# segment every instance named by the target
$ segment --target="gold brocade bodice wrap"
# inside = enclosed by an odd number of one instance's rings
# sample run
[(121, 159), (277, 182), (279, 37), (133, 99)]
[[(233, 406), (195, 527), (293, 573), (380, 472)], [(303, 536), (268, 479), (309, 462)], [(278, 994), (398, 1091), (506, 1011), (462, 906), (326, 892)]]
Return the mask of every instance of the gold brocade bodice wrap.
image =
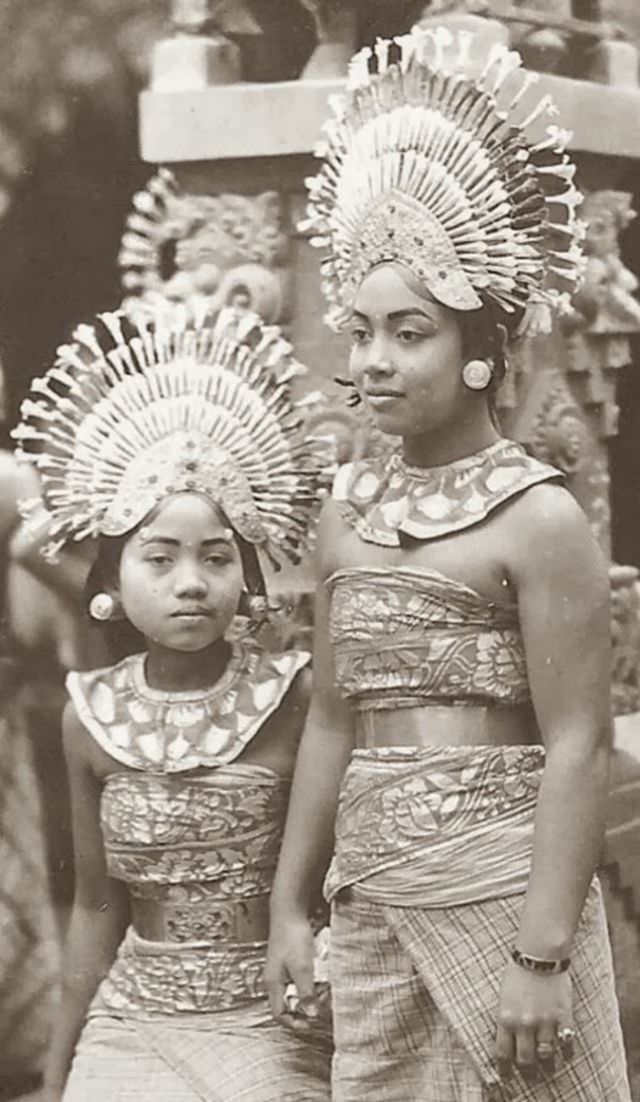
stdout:
[[(286, 814), (289, 784), (265, 768), (236, 763), (206, 774), (191, 776), (157, 776), (149, 774), (117, 774), (107, 779), (102, 798), (101, 817), (109, 875), (125, 882), (129, 890), (134, 922), (99, 993), (99, 1004), (114, 1013), (165, 1014), (227, 1010), (265, 997), (262, 973), (264, 965), (268, 901)], [(152, 936), (139, 936), (140, 922), (150, 926)]]
[[(337, 685), (356, 713), (357, 748), (343, 780), (337, 817), (335, 853), (324, 890), (329, 900), (348, 887), (374, 902), (403, 906), (444, 907), (516, 894), (526, 889), (532, 850), (534, 813), (544, 757), (542, 747), (525, 745), (529, 734), (522, 724), (522, 714), (530, 714), (530, 688), (517, 606), (499, 605), (468, 586), (433, 569), (391, 565), (341, 568), (327, 580), (330, 597), (329, 627)], [(390, 547), (402, 546), (403, 536), (426, 543), (481, 523), (498, 507), (535, 484), (560, 477), (558, 472), (530, 458), (518, 444), (501, 439), (482, 452), (440, 468), (421, 470), (407, 467), (399, 456), (348, 465), (339, 472), (333, 492), (344, 517), (364, 541)], [(453, 735), (451, 745), (430, 745), (430, 725), (437, 705), (439, 731), (466, 732), (468, 744)], [(393, 716), (401, 732), (408, 729), (407, 746), (393, 745)], [(468, 724), (456, 722), (453, 707), (467, 705)], [(414, 709), (409, 724), (400, 709)]]
[(357, 894), (374, 902), (396, 906), (449, 907), (517, 894), (526, 890), (532, 851), (535, 807), (544, 761), (544, 749), (537, 746), (485, 746), (355, 750), (343, 782), (336, 825), (335, 855), (326, 880), (325, 893), (329, 900), (345, 888), (353, 887)]
[[(529, 702), (529, 687), (517, 609), (496, 604), (461, 582), (430, 569), (395, 567), (350, 567), (338, 570), (327, 582), (331, 594), (329, 630), (334, 654), (337, 684), (357, 710), (416, 707), (427, 703), (521, 705)], [(438, 539), (482, 523), (499, 507), (538, 483), (561, 478), (559, 471), (528, 456), (519, 444), (501, 438), (482, 451), (442, 467), (421, 469), (407, 466), (399, 454), (344, 465), (336, 477), (333, 494), (342, 514), (363, 541), (389, 547), (400, 547), (403, 537), (420, 542)]]
[(80, 719), (102, 749), (128, 769), (108, 774), (101, 797), (101, 823), (108, 875), (126, 884), (131, 902), (131, 924), (111, 969), (96, 995), (94, 1009), (129, 1017), (233, 1010), (264, 998), (263, 971), (268, 930), (268, 900), (283, 831), (290, 781), (259, 765), (236, 760), (278, 706), (309, 655), (301, 650), (269, 655), (252, 642), (237, 641), (226, 674), (208, 690), (165, 693), (149, 688), (144, 676), (144, 655), (134, 656), (111, 668), (69, 676), (69, 689)]
[(404, 568), (360, 568), (341, 569), (327, 580), (331, 595), (329, 624), (337, 684), (356, 710), (414, 707), (428, 703), (517, 705), (530, 701), (525, 657), (516, 609), (496, 605), (464, 585), (433, 571)]

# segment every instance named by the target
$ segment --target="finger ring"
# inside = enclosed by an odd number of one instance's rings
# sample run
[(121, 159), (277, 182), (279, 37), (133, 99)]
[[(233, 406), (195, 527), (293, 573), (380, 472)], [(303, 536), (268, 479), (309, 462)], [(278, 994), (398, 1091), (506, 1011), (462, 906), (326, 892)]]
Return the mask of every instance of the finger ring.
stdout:
[(549, 1042), (540, 1042), (537, 1046), (536, 1051), (538, 1055), (543, 1058), (548, 1058), (553, 1056), (554, 1051), (554, 1047), (553, 1043)]
[(566, 1027), (558, 1030), (557, 1034), (558, 1040), (561, 1045), (567, 1045), (572, 1043), (575, 1039), (576, 1035), (575, 1030), (569, 1027)]

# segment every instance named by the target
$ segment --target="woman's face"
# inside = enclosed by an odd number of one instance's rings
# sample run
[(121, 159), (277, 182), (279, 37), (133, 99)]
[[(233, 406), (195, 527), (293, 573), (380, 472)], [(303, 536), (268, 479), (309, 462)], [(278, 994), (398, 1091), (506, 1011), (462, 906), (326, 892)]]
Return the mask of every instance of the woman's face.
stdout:
[(469, 392), (465, 388), (461, 374), (464, 361), (462, 333), (455, 311), (414, 293), (393, 266), (384, 265), (375, 269), (363, 280), (356, 298), (350, 323), (351, 343), (350, 366), (353, 380), (381, 430), (386, 433), (408, 437), (440, 429), (456, 421), (468, 403)]
[(206, 648), (223, 636), (236, 613), (243, 588), (243, 575), (240, 555), (232, 534), (213, 505), (204, 498), (191, 492), (171, 496), (130, 538), (122, 551), (119, 574), (119, 596), (126, 618), (152, 643), (175, 651), (196, 652)]

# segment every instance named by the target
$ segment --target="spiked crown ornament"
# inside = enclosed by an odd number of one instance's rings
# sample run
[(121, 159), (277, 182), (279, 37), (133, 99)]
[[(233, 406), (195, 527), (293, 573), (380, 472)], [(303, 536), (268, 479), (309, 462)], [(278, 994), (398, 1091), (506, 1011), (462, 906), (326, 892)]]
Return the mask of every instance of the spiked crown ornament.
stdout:
[(203, 494), (220, 507), (237, 534), (263, 550), (275, 566), (283, 555), (296, 562), (304, 544), (317, 495), (320, 466), (312, 441), (306, 440), (289, 381), (302, 370), (276, 328), (264, 326), (255, 315), (226, 308), (210, 324), (189, 319), (185, 310), (101, 314), (95, 328), (83, 324), (76, 329), (71, 344), (60, 347), (55, 365), (43, 377), (32, 382), (30, 396), (22, 403), (22, 421), (14, 431), (18, 454), (38, 468), (45, 507), (50, 516), (51, 554), (70, 540), (100, 535), (118, 536), (130, 532), (165, 497), (185, 490)]
[(438, 27), (379, 42), (352, 58), (345, 95), (332, 99), (333, 117), (325, 126), (326, 137), (315, 150), (325, 161), (318, 175), (308, 180), (308, 218), (304, 225), (314, 245), (328, 250), (322, 263), (325, 293), (330, 303), (329, 322), (338, 328), (345, 322), (361, 280), (378, 264), (396, 260), (408, 266), (439, 303), (464, 312), (487, 305), (520, 322), (521, 331), (535, 332), (550, 327), (550, 311), (574, 288), (580, 269), (579, 233), (574, 211), (581, 197), (573, 183), (575, 168), (564, 151), (570, 134), (553, 125), (541, 126), (542, 118), (556, 113), (548, 95), (531, 108), (528, 93), (537, 76), (523, 71), (518, 53), (495, 45), (479, 75), (470, 75), (471, 34)]

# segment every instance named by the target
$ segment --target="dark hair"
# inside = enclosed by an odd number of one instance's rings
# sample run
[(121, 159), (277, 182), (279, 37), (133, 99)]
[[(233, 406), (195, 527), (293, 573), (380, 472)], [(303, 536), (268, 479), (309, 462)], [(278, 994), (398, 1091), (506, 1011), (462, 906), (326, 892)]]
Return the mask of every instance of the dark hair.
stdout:
[[(119, 588), (119, 570), (122, 553), (131, 533), (116, 537), (100, 536), (96, 558), (89, 572), (85, 585), (84, 593), (85, 605), (88, 616), (90, 603), (93, 597), (102, 592), (111, 592)], [(100, 622), (99, 626), (106, 641), (113, 661), (118, 661), (128, 655), (145, 650), (144, 636), (124, 616), (123, 619)], [(97, 623), (92, 619), (92, 624)]]
[(485, 393), (488, 401), (491, 418), (496, 428), (500, 429), (496, 400), (497, 392), (506, 375), (508, 369), (507, 348), (509, 333), (503, 312), (498, 312), (486, 305), (472, 311), (459, 311), (458, 318), (462, 335), (462, 348), (465, 359), (485, 359), (491, 364), (493, 371), (491, 381)]

